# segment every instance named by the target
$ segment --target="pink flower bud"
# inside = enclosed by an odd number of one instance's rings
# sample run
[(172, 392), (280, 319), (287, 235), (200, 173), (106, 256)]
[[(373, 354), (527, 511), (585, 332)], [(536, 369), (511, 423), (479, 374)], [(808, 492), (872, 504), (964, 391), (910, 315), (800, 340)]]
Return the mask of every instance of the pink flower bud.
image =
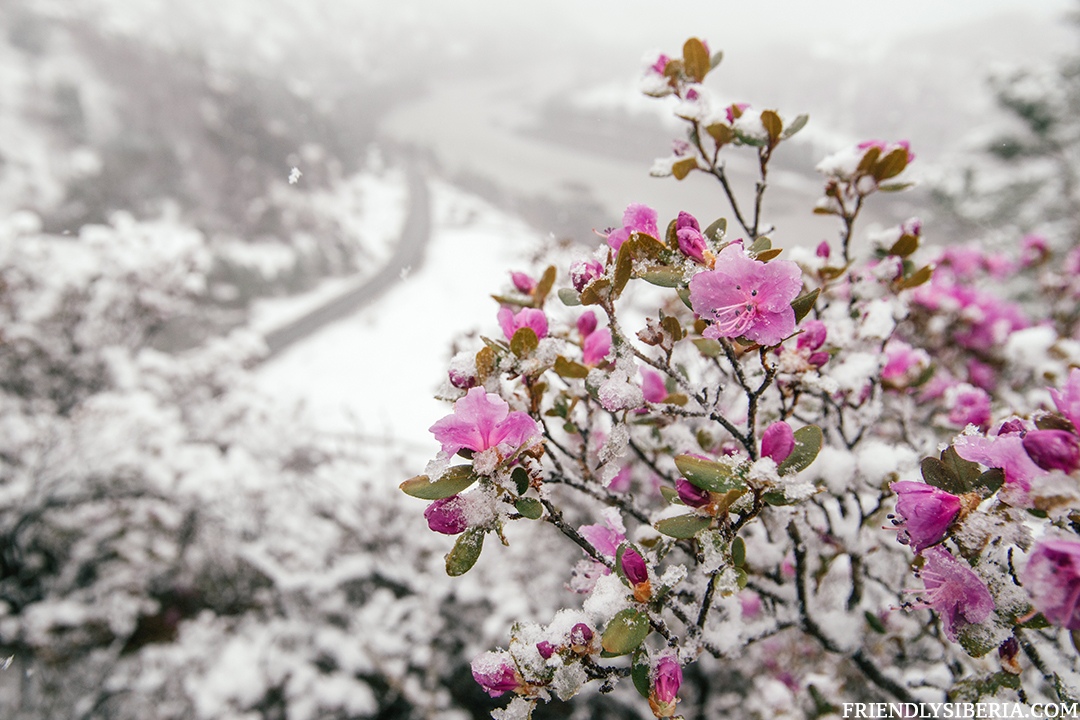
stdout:
[(587, 651), (594, 635), (593, 630), (586, 623), (577, 623), (571, 629), (569, 635), (570, 646), (574, 651), (579, 653)]
[(498, 697), (508, 692), (513, 692), (522, 686), (522, 682), (518, 676), (512, 659), (507, 652), (489, 652), (484, 653), (473, 660), (471, 667), (473, 678), (491, 697)]
[(961, 383), (949, 390), (946, 394), (946, 401), (950, 404), (949, 421), (961, 427), (971, 424), (981, 428), (986, 428), (991, 418), (991, 400), (988, 394), (981, 389), (965, 383)]
[(828, 352), (813, 352), (807, 359), (808, 363), (819, 368), (828, 362), (832, 358)]
[(610, 330), (607, 328), (602, 328), (591, 333), (587, 336), (583, 344), (583, 364), (589, 367), (596, 367), (605, 360), (611, 349), (612, 339)]
[(676, 231), (676, 235), (680, 251), (684, 254), (700, 264), (706, 264), (705, 255), (708, 250), (707, 244), (703, 236), (699, 230), (692, 227), (685, 227)]
[(661, 53), (655, 62), (649, 68), (658, 74), (663, 75), (670, 58), (665, 54)]
[(676, 230), (680, 230), (686, 228), (691, 228), (700, 231), (699, 223), (693, 215), (684, 211), (680, 211), (676, 221)]
[(667, 398), (668, 394), (663, 377), (659, 372), (643, 367), (640, 372), (642, 377), (642, 389), (644, 398), (647, 402), (654, 403), (658, 403), (662, 402)]
[(1064, 430), (1049, 429), (1029, 431), (1023, 438), (1023, 448), (1036, 465), (1045, 470), (1060, 470), (1067, 473), (1073, 472), (1080, 464), (1080, 438), (1073, 434)]
[(585, 338), (591, 334), (597, 327), (597, 319), (595, 314), (592, 310), (588, 310), (579, 317), (576, 324), (581, 337)]
[(924, 483), (909, 481), (893, 482), (890, 487), (897, 495), (896, 514), (898, 518), (891, 520), (898, 531), (898, 539), (901, 544), (910, 545), (916, 554), (944, 539), (951, 525), (961, 510), (961, 498)]
[(546, 660), (551, 658), (555, 650), (554, 646), (549, 641), (542, 641), (536, 644), (536, 646), (538, 652), (542, 658)]
[(803, 323), (801, 327), (803, 332), (798, 336), (796, 345), (798, 349), (803, 349), (813, 351), (820, 349), (826, 340), (827, 334), (827, 329), (824, 323), (818, 320), (808, 320)]
[(458, 494), (450, 497), (434, 501), (424, 512), (424, 516), (431, 530), (440, 533), (450, 535), (460, 534), (468, 528), (468, 524), (465, 512), (465, 503)]
[(725, 113), (727, 121), (730, 124), (740, 117), (746, 109), (751, 106), (747, 103), (735, 103), (725, 109)]
[(1080, 541), (1060, 539), (1050, 539), (1037, 542), (1029, 557), (1028, 563), (1021, 575), (1024, 587), (1030, 595), (1034, 605), (1050, 623), (1072, 630), (1080, 630)]
[(621, 558), (621, 567), (623, 572), (631, 584), (636, 586), (649, 581), (648, 570), (645, 562), (641, 555), (632, 547), (627, 547), (624, 551)]
[(708, 505), (711, 501), (711, 497), (708, 492), (695, 486), (691, 483), (683, 478), (676, 479), (676, 490), (680, 499), (688, 506), (698, 508)]
[(831, 247), (827, 241), (823, 241), (816, 247), (816, 256), (824, 259), (828, 260), (831, 254)]
[(513, 284), (517, 290), (523, 293), (531, 295), (535, 289), (537, 284), (536, 281), (526, 274), (521, 272), (510, 272)]
[(454, 387), (465, 390), (475, 387), (477, 383), (477, 379), (474, 375), (450, 368), (448, 372), (449, 381)]
[(604, 271), (603, 265), (592, 259), (579, 261), (572, 264), (570, 270), (571, 281), (575, 289), (580, 293), (594, 280), (603, 275)]
[(769, 426), (762, 434), (761, 447), (761, 456), (773, 459), (779, 466), (791, 453), (795, 446), (794, 434), (792, 428), (785, 421), (779, 421)]
[(671, 717), (675, 711), (675, 706), (678, 701), (678, 694), (682, 681), (682, 672), (678, 660), (670, 655), (663, 655), (655, 664), (652, 675), (653, 688), (649, 698), (651, 708), (657, 717)]

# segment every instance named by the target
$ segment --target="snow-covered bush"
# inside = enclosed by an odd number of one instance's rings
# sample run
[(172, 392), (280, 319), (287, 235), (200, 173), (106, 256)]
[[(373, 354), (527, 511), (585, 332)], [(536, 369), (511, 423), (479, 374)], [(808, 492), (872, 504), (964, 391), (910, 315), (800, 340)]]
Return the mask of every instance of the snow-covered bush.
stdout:
[[(448, 575), (462, 575), (516, 524), (551, 526), (529, 540), (537, 565), (550, 565), (560, 539), (581, 551), (580, 562), (563, 570), (566, 585), (585, 596), (542, 621), (513, 624), (506, 649), (485, 652), (473, 661), (473, 677), (492, 697), (511, 697), (495, 718), (530, 718), (539, 701), (567, 700), (594, 681), (602, 694), (627, 677), (655, 716), (815, 717), (839, 713), (845, 703), (997, 699), (1027, 702), (1076, 702), (1080, 679), (1071, 633), (1080, 628), (1080, 348), (1072, 329), (1054, 325), (1045, 285), (1002, 281), (1040, 258), (1038, 242), (1028, 242), (1012, 259), (971, 247), (934, 250), (916, 218), (864, 239), (855, 231), (860, 212), (877, 193), (901, 191), (914, 155), (906, 142), (866, 141), (821, 161), (825, 191), (813, 211), (839, 220), (838, 240), (811, 248), (783, 246), (762, 218), (770, 161), (808, 119), (739, 103), (720, 105), (702, 81), (721, 60), (700, 40), (690, 38), (677, 58), (662, 55), (644, 71), (643, 91), (672, 99), (689, 132), (652, 171), (680, 179), (699, 171), (714, 177), (731, 210), (729, 218), (661, 217), (645, 204), (633, 204), (597, 249), (574, 258), (560, 256), (537, 277), (515, 272), (491, 325), (500, 331), (452, 361), (445, 394), (454, 410), (430, 428), (442, 450), (422, 474), (402, 483), (404, 493), (430, 502), (424, 514), (432, 531), (457, 537), (445, 558)], [(744, 196), (726, 172), (725, 159), (738, 151), (752, 154), (760, 173), (751, 194)]]

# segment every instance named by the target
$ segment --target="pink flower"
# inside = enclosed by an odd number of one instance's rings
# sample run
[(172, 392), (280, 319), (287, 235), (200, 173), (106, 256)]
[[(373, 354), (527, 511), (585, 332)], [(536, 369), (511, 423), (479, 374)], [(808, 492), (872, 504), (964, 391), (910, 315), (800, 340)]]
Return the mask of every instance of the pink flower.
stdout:
[(1073, 434), (1063, 430), (1053, 429), (1037, 430), (1027, 432), (1022, 441), (1023, 447), (1036, 465), (1045, 470), (1060, 470), (1066, 473), (1072, 473), (1080, 464), (1080, 438)]
[(682, 674), (681, 667), (677, 659), (671, 655), (663, 655), (657, 660), (652, 673), (652, 681), (653, 687), (649, 699), (651, 709), (658, 718), (671, 717), (674, 713), (678, 699), (677, 695), (682, 683)]
[(925, 370), (930, 364), (930, 358), (926, 351), (921, 349), (916, 349), (903, 341), (891, 338), (885, 346), (886, 363), (881, 372), (881, 378), (886, 387), (897, 389), (905, 388), (917, 381)]
[(631, 203), (624, 212), (623, 221), (623, 227), (612, 231), (607, 238), (608, 245), (616, 250), (635, 232), (649, 235), (655, 238), (658, 236), (657, 221), (657, 211), (643, 204)]
[(604, 274), (604, 268), (601, 263), (594, 259), (575, 261), (570, 268), (570, 273), (571, 281), (575, 289), (580, 293), (594, 280), (598, 278)]
[(582, 339), (584, 339), (596, 330), (598, 323), (594, 311), (588, 310), (579, 317), (576, 323), (577, 328)]
[(512, 339), (516, 331), (524, 327), (529, 327), (535, 332), (538, 339), (546, 337), (548, 330), (547, 318), (543, 311), (535, 308), (523, 308), (516, 315), (510, 307), (504, 306), (500, 309), (497, 317), (504, 334), (508, 340)]
[(949, 418), (950, 422), (962, 427), (972, 424), (985, 430), (991, 418), (991, 400), (988, 394), (981, 389), (965, 383), (960, 383), (946, 392), (946, 400), (950, 407)]
[(658, 372), (648, 368), (642, 367), (640, 371), (642, 379), (642, 389), (644, 398), (647, 402), (654, 403), (661, 403), (667, 398), (668, 392), (662, 375)]
[(941, 546), (933, 546), (922, 552), (926, 561), (919, 574), (924, 583), (926, 590), (921, 603), (912, 608), (930, 608), (940, 616), (945, 636), (952, 642), (956, 642), (959, 630), (969, 624), (975, 625), (987, 621), (996, 605), (984, 582), (970, 568), (967, 563), (957, 559)]
[(709, 264), (712, 258), (712, 254), (696, 220), (690, 213), (680, 212), (676, 224), (676, 236), (680, 252), (701, 264)]
[(632, 547), (627, 547), (623, 552), (621, 559), (621, 568), (631, 585), (636, 586), (649, 581), (648, 569), (644, 560), (640, 554)]
[(963, 459), (980, 463), (989, 467), (1003, 469), (1006, 485), (1011, 485), (1026, 493), (1031, 487), (1032, 480), (1045, 474), (1032, 460), (1024, 448), (1021, 436), (1017, 433), (1009, 433), (991, 437), (960, 435), (954, 442), (954, 448)]
[(795, 446), (794, 434), (790, 425), (782, 420), (771, 425), (762, 433), (761, 446), (761, 457), (770, 457), (778, 465), (784, 461), (791, 453)]
[(725, 109), (726, 118), (728, 123), (731, 124), (742, 115), (745, 110), (751, 106), (747, 103), (735, 103)]
[(808, 320), (801, 325), (802, 333), (797, 337), (796, 347), (801, 350), (815, 351), (820, 349), (823, 345), (827, 337), (827, 328), (825, 324), (818, 320)]
[(578, 532), (601, 554), (611, 560), (615, 559), (619, 545), (626, 541), (625, 528), (617, 514), (609, 512), (604, 515), (604, 524), (587, 525), (579, 527)]
[(654, 72), (660, 75), (663, 75), (670, 59), (666, 54), (661, 53), (650, 69)]
[(624, 493), (629, 490), (633, 476), (633, 469), (631, 465), (626, 465), (611, 479), (607, 486), (610, 491), (620, 493)]
[(1049, 256), (1049, 246), (1045, 237), (1035, 234), (1029, 234), (1022, 239), (1021, 246), (1021, 262), (1023, 266), (1028, 267), (1045, 261)]
[(924, 483), (908, 481), (893, 482), (890, 487), (897, 496), (896, 512), (898, 519), (891, 520), (898, 530), (898, 539), (901, 544), (910, 545), (916, 554), (943, 540), (950, 526), (960, 512), (961, 502), (959, 497)]
[(527, 295), (531, 295), (535, 289), (537, 284), (535, 280), (525, 273), (515, 271), (510, 273), (513, 284), (517, 290)]
[(555, 648), (549, 641), (541, 641), (536, 644), (537, 651), (544, 660), (550, 659), (555, 652)]
[(698, 273), (690, 281), (691, 304), (695, 312), (710, 323), (702, 335), (713, 339), (745, 337), (754, 342), (767, 346), (777, 345), (795, 330), (795, 316), (790, 304), (802, 289), (801, 271), (794, 262), (778, 260), (766, 263), (748, 258), (740, 245), (733, 244), (726, 247), (716, 258), (715, 269)]
[(431, 530), (442, 534), (455, 535), (464, 532), (468, 527), (468, 523), (465, 510), (465, 503), (458, 494), (450, 497), (434, 501), (424, 512), (424, 516)]
[(1074, 428), (1080, 430), (1080, 369), (1075, 368), (1071, 371), (1065, 386), (1060, 390), (1050, 389), (1050, 394), (1058, 410), (1073, 424)]
[(481, 387), (474, 387), (462, 398), (455, 402), (453, 413), (436, 422), (429, 430), (442, 445), (443, 452), (451, 456), (464, 448), (478, 453), (493, 448), (508, 453), (534, 444), (540, 440), (540, 431), (536, 423), (527, 413), (518, 411), (510, 412), (508, 404), (496, 394), (487, 392)]
[(990, 366), (974, 358), (970, 358), (966, 366), (969, 382), (973, 385), (989, 393), (995, 389), (997, 384), (996, 371)]
[(523, 683), (516, 671), (512, 657), (506, 652), (489, 652), (484, 653), (473, 660), (471, 670), (475, 681), (492, 697), (498, 697), (508, 692), (512, 692), (522, 687)]
[(827, 261), (831, 254), (831, 248), (828, 242), (823, 240), (817, 247), (815, 252), (816, 256)]
[(1033, 549), (1022, 575), (1022, 581), (1032, 598), (1034, 606), (1050, 623), (1073, 630), (1080, 629), (1080, 541), (1051, 539), (1038, 542)]
[(583, 343), (583, 364), (589, 367), (596, 367), (605, 360), (611, 349), (612, 337), (609, 328), (602, 328), (589, 334), (585, 339)]

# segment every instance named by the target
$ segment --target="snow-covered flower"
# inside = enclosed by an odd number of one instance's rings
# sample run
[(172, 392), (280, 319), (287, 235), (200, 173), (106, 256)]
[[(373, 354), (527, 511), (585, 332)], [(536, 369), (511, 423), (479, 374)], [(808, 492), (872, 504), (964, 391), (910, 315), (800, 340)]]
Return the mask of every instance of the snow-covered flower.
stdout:
[(582, 292), (592, 281), (603, 275), (604, 271), (603, 265), (598, 261), (593, 259), (575, 261), (570, 268), (570, 273), (571, 281), (574, 287), (578, 292)]
[(1022, 581), (1032, 599), (1034, 606), (1050, 623), (1073, 630), (1080, 629), (1080, 542), (1074, 540), (1056, 539), (1047, 539), (1036, 543), (1029, 557), (1027, 565), (1022, 574)]
[(916, 349), (904, 341), (892, 337), (885, 346), (885, 364), (881, 372), (881, 380), (886, 387), (896, 389), (905, 388), (916, 382), (930, 364), (931, 360), (929, 354), (921, 348)]
[(734, 243), (724, 248), (716, 258), (715, 269), (698, 273), (690, 281), (691, 304), (695, 312), (710, 323), (702, 334), (710, 339), (743, 337), (766, 346), (776, 345), (795, 330), (795, 316), (790, 304), (802, 289), (801, 271), (795, 263), (781, 260), (765, 263), (748, 257), (740, 245)]
[(592, 628), (585, 623), (579, 622), (574, 625), (570, 630), (569, 635), (569, 645), (571, 650), (578, 654), (587, 654), (591, 651), (594, 632)]
[(474, 659), (471, 665), (471, 669), (474, 680), (492, 697), (499, 697), (506, 693), (515, 691), (522, 687), (524, 683), (517, 672), (512, 657), (505, 651), (496, 652), (490, 651), (482, 654)]
[(527, 413), (519, 411), (510, 412), (508, 404), (496, 394), (487, 392), (481, 387), (474, 387), (462, 398), (455, 402), (453, 413), (436, 422), (429, 430), (441, 444), (443, 453), (451, 455), (465, 449), (478, 453), (494, 448), (505, 454), (533, 445), (540, 440), (540, 431), (535, 421)]
[(921, 597), (922, 602), (912, 608), (931, 608), (941, 619), (944, 633), (950, 641), (957, 642), (958, 633), (964, 626), (983, 623), (989, 618), (996, 605), (983, 580), (964, 562), (957, 559), (941, 546), (933, 546), (922, 552), (926, 561), (919, 574), (927, 591)]
[(985, 391), (967, 383), (961, 383), (946, 391), (946, 401), (949, 406), (949, 421), (961, 427), (965, 427), (970, 424), (985, 429), (989, 424), (991, 417), (991, 398)]
[(546, 337), (548, 330), (548, 321), (543, 311), (535, 308), (522, 308), (516, 315), (511, 308), (503, 305), (497, 316), (500, 326), (508, 340), (512, 339), (517, 330), (528, 326), (534, 331), (538, 339)]
[(957, 496), (924, 483), (909, 481), (899, 481), (891, 484), (890, 489), (897, 495), (896, 512), (897, 518), (892, 521), (898, 532), (898, 539), (901, 544), (910, 545), (916, 554), (941, 541), (961, 510), (961, 499)]
[(976, 435), (960, 435), (954, 442), (954, 447), (958, 455), (966, 460), (977, 462), (992, 468), (999, 468), (1004, 472), (1006, 486), (1011, 485), (1025, 492), (1031, 489), (1031, 480), (1046, 473), (1034, 462), (1025, 450), (1020, 433), (1004, 433), (990, 438)]

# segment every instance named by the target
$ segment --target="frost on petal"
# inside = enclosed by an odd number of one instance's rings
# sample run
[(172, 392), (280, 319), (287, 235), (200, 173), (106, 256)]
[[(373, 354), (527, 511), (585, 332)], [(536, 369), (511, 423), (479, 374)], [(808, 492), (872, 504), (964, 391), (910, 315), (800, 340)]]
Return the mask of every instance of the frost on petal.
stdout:
[(657, 222), (658, 216), (656, 210), (643, 204), (636, 203), (632, 203), (625, 209), (623, 219), (624, 227), (631, 232), (640, 232), (654, 237), (658, 237), (658, 229)]
[(517, 675), (511, 656), (505, 652), (486, 652), (472, 660), (471, 669), (475, 681), (492, 697), (498, 697), (521, 686), (521, 682)]
[(920, 573), (927, 591), (924, 598), (925, 606), (935, 611), (941, 619), (944, 632), (950, 641), (956, 642), (959, 630), (965, 625), (985, 622), (990, 616), (996, 605), (984, 582), (963, 562), (957, 559), (941, 546), (935, 546), (923, 551), (926, 562)]

